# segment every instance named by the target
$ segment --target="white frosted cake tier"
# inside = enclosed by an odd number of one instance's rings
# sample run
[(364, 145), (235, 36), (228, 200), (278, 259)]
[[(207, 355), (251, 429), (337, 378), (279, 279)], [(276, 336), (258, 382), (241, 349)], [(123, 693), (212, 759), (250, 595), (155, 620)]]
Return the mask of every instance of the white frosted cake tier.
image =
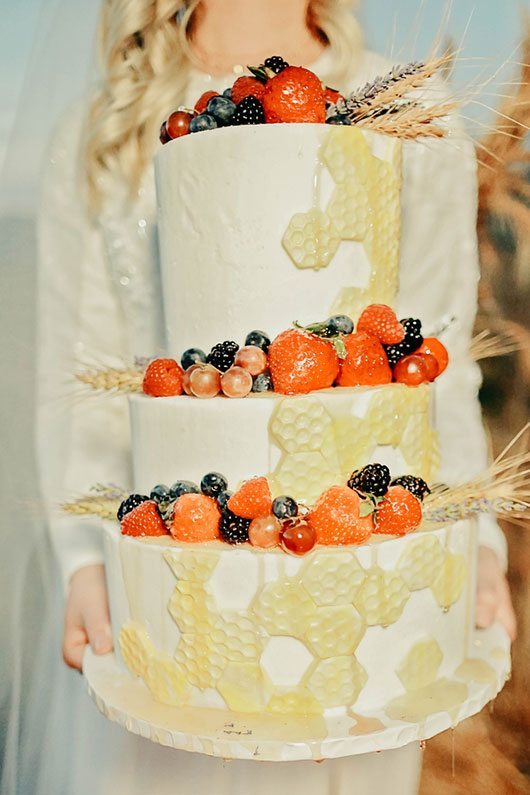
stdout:
[[(105, 524), (105, 549), (111, 616), (116, 650), (128, 670), (145, 681), (155, 701), (252, 713), (330, 714), (352, 708), (366, 714), (379, 709), (395, 721), (417, 712), (449, 709), (449, 704), (466, 699), (466, 661), (470, 657), (474, 607), (476, 542), (474, 521), (465, 521), (394, 538), (357, 547), (317, 547), (304, 557), (290, 556), (279, 550), (264, 550), (245, 545), (233, 547), (221, 542), (185, 544), (163, 539), (140, 540), (122, 536), (117, 522)], [(453, 682), (461, 674), (464, 682)]]
[(356, 317), (369, 302), (394, 304), (397, 292), (400, 236), (401, 144), (396, 138), (326, 125), (304, 124), (279, 124), (227, 128), (184, 137), (164, 145), (156, 159), (157, 201), (168, 352), (175, 357), (188, 347), (198, 346), (207, 350), (223, 338), (240, 340), (242, 330), (262, 329), (274, 336), (291, 325), (292, 321), (313, 322), (341, 312)]
[(202, 400), (184, 395), (176, 398), (154, 398), (143, 395), (130, 396), (130, 405), (133, 451), (134, 489), (145, 494), (157, 483), (169, 485), (181, 479), (197, 482), (209, 471), (221, 471), (227, 477), (230, 489), (235, 489), (241, 481), (259, 475), (268, 475), (273, 496), (286, 494), (311, 504), (329, 485), (345, 482), (353, 470), (373, 461), (388, 464), (393, 475), (414, 474), (432, 482), (438, 466), (438, 441), (431, 424), (430, 386), (410, 387), (400, 384), (390, 384), (381, 387), (333, 388), (299, 396), (286, 397), (269, 393), (252, 395), (242, 399), (219, 398)]

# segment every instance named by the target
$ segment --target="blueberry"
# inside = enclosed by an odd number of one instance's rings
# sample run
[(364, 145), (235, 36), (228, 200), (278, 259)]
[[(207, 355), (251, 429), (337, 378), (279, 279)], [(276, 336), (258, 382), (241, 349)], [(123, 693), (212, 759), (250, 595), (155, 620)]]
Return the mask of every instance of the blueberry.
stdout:
[(171, 499), (170, 490), (168, 486), (162, 484), (158, 484), (152, 489), (150, 493), (150, 498), (158, 503), (166, 502)]
[(201, 349), (195, 348), (189, 348), (182, 354), (181, 361), (181, 365), (184, 370), (186, 370), (191, 366), (196, 363), (205, 363), (207, 358), (206, 354)]
[(117, 516), (118, 520), (121, 521), (125, 515), (131, 511), (143, 502), (149, 500), (148, 496), (137, 494), (132, 494), (124, 500), (123, 500), (118, 509)]
[(209, 472), (201, 479), (201, 491), (207, 496), (215, 498), (223, 491), (226, 491), (228, 484), (226, 478), (221, 474), (217, 472)]
[(351, 334), (354, 329), (354, 324), (351, 318), (345, 315), (335, 315), (326, 320), (326, 325), (333, 337), (339, 334)]
[(252, 330), (247, 336), (245, 340), (245, 345), (249, 347), (249, 345), (258, 347), (265, 352), (267, 352), (270, 345), (271, 341), (268, 335), (264, 332), (260, 330)]
[(222, 92), (222, 96), (227, 98), (230, 99), (231, 99), (232, 95), (232, 89), (233, 88), (229, 87)]
[(199, 487), (194, 483), (190, 481), (183, 480), (179, 480), (173, 484), (170, 488), (170, 498), (174, 500), (186, 493), (199, 493)]
[(233, 493), (232, 491), (222, 490), (217, 496), (217, 502), (219, 507), (221, 511), (224, 511), (227, 507), (228, 502)]
[(279, 519), (285, 519), (294, 517), (298, 515), (298, 506), (295, 500), (288, 496), (283, 495), (274, 499), (272, 506), (272, 513)]
[(273, 387), (272, 380), (270, 375), (266, 373), (263, 373), (256, 376), (253, 382), (252, 391), (257, 393), (261, 392), (272, 391)]
[(351, 123), (348, 117), (344, 116), (337, 115), (329, 118), (326, 121), (327, 124), (342, 125), (350, 125)]
[(201, 131), (214, 129), (218, 126), (217, 122), (215, 118), (209, 114), (204, 113), (196, 116), (190, 121), (189, 130), (190, 133), (193, 133)]
[(229, 98), (222, 96), (215, 96), (208, 103), (206, 109), (208, 114), (212, 115), (220, 125), (226, 125), (230, 124), (236, 108), (235, 103)]

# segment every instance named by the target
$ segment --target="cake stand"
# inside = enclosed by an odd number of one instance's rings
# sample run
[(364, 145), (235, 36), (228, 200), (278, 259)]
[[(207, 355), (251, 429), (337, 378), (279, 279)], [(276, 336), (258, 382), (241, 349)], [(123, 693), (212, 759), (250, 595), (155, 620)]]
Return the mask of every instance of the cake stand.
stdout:
[(134, 678), (119, 666), (113, 653), (97, 657), (87, 647), (83, 668), (90, 695), (102, 713), (131, 732), (165, 746), (230, 759), (273, 761), (318, 760), (392, 749), (433, 737), (478, 712), (501, 691), (510, 674), (510, 641), (504, 629), (497, 624), (485, 630), (475, 630), (472, 641), (472, 656), (450, 677), (441, 679), (394, 704), (389, 718), (388, 705), (369, 714), (358, 714), (352, 709), (345, 713), (323, 717), (314, 715), (304, 716), (235, 713), (227, 710), (168, 706), (154, 701), (143, 681)]

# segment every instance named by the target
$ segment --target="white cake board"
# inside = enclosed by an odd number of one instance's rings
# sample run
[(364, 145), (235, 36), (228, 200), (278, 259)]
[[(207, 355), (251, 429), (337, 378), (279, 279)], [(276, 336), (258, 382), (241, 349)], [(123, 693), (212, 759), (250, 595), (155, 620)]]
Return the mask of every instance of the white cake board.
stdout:
[(487, 681), (462, 680), (455, 676), (450, 682), (466, 681), (467, 698), (452, 703), (447, 711), (436, 711), (422, 716), (417, 722), (390, 719), (383, 710), (364, 715), (353, 712), (329, 717), (262, 714), (237, 714), (227, 710), (167, 706), (154, 701), (142, 680), (134, 678), (119, 666), (113, 653), (97, 657), (87, 647), (83, 668), (89, 691), (99, 710), (107, 717), (133, 733), (165, 746), (224, 758), (272, 761), (315, 760), (367, 753), (401, 747), (415, 741), (427, 740), (480, 711), (502, 688), (510, 674), (510, 640), (499, 624), (488, 629), (474, 631), (472, 659), (487, 665), (491, 675)]

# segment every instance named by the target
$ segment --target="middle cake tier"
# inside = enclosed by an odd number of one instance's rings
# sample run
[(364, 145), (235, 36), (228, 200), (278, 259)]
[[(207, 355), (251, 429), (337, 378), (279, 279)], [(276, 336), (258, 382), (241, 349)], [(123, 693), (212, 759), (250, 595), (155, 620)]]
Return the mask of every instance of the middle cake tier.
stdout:
[(144, 395), (131, 395), (130, 402), (135, 490), (146, 494), (157, 483), (169, 485), (181, 479), (199, 482), (207, 471), (221, 471), (227, 479), (232, 490), (242, 481), (261, 474), (268, 477), (273, 496), (287, 494), (310, 505), (330, 485), (344, 482), (353, 470), (375, 461), (387, 464), (393, 476), (412, 473), (431, 483), (437, 474), (439, 462), (437, 435), (432, 426), (431, 390), (429, 386), (411, 387), (396, 383), (378, 387), (329, 389), (298, 396), (286, 397), (269, 393), (252, 395), (244, 399), (219, 398), (205, 401), (185, 396), (170, 398), (154, 398)]

